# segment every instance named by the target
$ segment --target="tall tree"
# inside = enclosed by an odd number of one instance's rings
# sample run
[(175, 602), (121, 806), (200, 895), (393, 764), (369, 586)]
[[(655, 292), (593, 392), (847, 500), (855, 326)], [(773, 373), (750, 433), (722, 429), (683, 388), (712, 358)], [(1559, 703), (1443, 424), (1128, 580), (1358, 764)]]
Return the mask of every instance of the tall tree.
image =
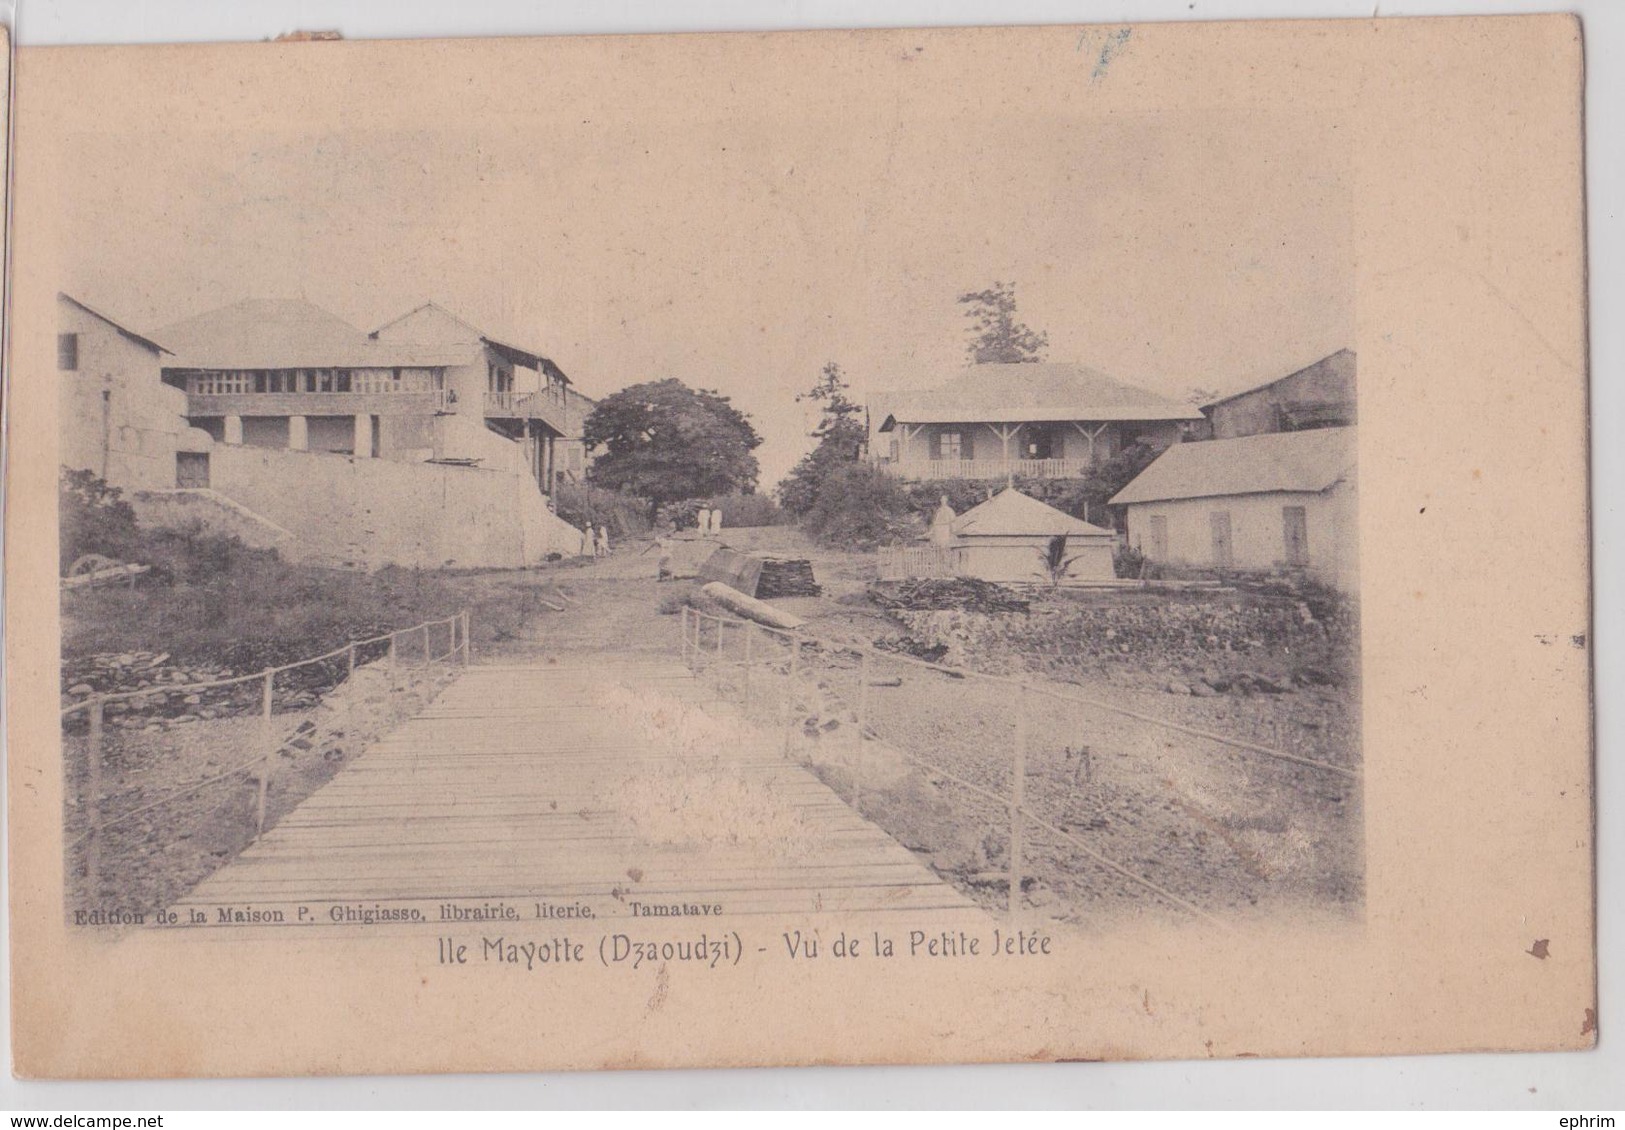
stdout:
[(1017, 319), (1015, 284), (996, 281), (990, 288), (959, 295), (958, 302), (969, 307), (965, 312), (971, 323), (973, 337), (966, 348), (972, 364), (1042, 362), (1048, 344), (1047, 333), (1033, 330)]
[(864, 408), (850, 399), (850, 385), (839, 365), (833, 361), (826, 364), (814, 386), (797, 397), (798, 401), (812, 401), (821, 404), (820, 420), (811, 433), (818, 441), (814, 449), (799, 462), (778, 488), (781, 505), (794, 515), (804, 515), (812, 509), (826, 482), (837, 468), (853, 463), (867, 438), (867, 429), (862, 417)]
[(589, 447), (602, 449), (587, 473), (592, 484), (637, 495), (656, 507), (665, 503), (755, 489), (760, 468), (752, 452), (763, 442), (748, 418), (731, 404), (728, 398), (710, 390), (694, 390), (674, 378), (633, 385), (602, 399), (585, 421), (583, 437)]

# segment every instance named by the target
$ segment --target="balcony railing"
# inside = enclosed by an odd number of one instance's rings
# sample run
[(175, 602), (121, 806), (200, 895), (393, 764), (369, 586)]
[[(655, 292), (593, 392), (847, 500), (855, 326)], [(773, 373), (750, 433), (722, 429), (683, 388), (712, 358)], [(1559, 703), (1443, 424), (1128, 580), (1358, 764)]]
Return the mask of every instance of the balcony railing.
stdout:
[(913, 460), (901, 462), (883, 461), (877, 464), (886, 473), (908, 480), (974, 479), (1002, 479), (1011, 476), (1038, 478), (1077, 478), (1088, 473), (1091, 463), (1086, 459), (1057, 458), (1053, 459), (1006, 459), (961, 460), (945, 459)]
[(484, 413), (488, 416), (552, 419), (562, 417), (567, 405), (564, 392), (545, 389), (541, 391), (520, 392), (515, 390), (487, 391), (484, 395)]

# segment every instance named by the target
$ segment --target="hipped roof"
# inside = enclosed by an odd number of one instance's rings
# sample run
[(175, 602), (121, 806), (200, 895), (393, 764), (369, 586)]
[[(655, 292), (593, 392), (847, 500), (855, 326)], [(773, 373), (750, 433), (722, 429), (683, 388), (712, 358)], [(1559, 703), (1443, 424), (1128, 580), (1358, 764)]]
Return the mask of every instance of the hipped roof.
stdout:
[(1346, 427), (1256, 435), (1247, 437), (1176, 444), (1162, 454), (1110, 501), (1112, 505), (1273, 492), (1319, 493), (1353, 473), (1356, 462), (1356, 428)]
[(379, 342), (329, 312), (303, 299), (248, 299), (185, 319), (158, 331), (158, 336), (167, 343), (177, 357), (164, 368), (237, 370), (248, 369), (437, 367), (460, 363), (461, 357), (448, 349), (411, 343)]
[(957, 536), (1041, 536), (1052, 537), (1057, 535), (1114, 537), (1113, 532), (1083, 521), (1011, 487), (969, 510), (954, 521), (951, 531)]
[(935, 389), (877, 396), (887, 414), (879, 430), (890, 431), (897, 423), (998, 423), (1142, 420), (1194, 420), (1203, 418), (1198, 409), (1120, 382), (1081, 364), (1036, 362), (971, 365)]

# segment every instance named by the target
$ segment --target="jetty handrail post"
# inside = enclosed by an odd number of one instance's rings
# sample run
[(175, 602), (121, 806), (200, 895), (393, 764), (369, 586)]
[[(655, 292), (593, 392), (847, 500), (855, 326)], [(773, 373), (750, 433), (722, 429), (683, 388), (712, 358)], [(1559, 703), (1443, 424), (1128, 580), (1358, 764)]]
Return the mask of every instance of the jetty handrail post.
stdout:
[(86, 870), (86, 889), (88, 898), (94, 902), (99, 893), (100, 852), (99, 835), (101, 779), (101, 756), (103, 741), (104, 705), (99, 698), (89, 704), (89, 731), (87, 741), (87, 782), (86, 811), (89, 827), (85, 848)]
[(1029, 701), (1027, 682), (1020, 682), (1015, 697), (1015, 736), (1013, 746), (1013, 774), (1010, 805), (1009, 882), (1008, 912), (1013, 919), (1020, 911), (1022, 900), (1023, 808), (1025, 796), (1025, 788)]
[(753, 642), (755, 634), (755, 623), (747, 622), (744, 628), (742, 674), (742, 708), (748, 714), (751, 701), (751, 670), (753, 654)]
[(397, 665), (397, 632), (392, 631), (389, 635), (388, 650), (388, 669), (391, 675), (395, 673)]
[(718, 617), (715, 621), (717, 636), (715, 646), (714, 673), (716, 692), (719, 699), (723, 697), (723, 678), (722, 671), (724, 659), (724, 641), (726, 622)]
[(870, 680), (870, 654), (865, 648), (860, 653), (857, 693), (854, 697), (855, 707), (855, 757), (853, 769), (853, 804), (856, 808), (862, 794), (864, 762), (864, 744), (868, 710), (868, 684)]
[(346, 748), (354, 744), (355, 701), (356, 695), (353, 684), (355, 672), (357, 647), (355, 641), (349, 641), (346, 651), (347, 674), (344, 695), (344, 708)]
[(681, 663), (687, 670), (688, 666), (688, 606), (685, 604), (680, 606), (680, 632), (681, 636), (680, 649)]
[(271, 770), (275, 744), (272, 717), (274, 692), (275, 670), (268, 668), (264, 671), (262, 695), (262, 743), (264, 748), (257, 791), (256, 826), (255, 840), (263, 834), (265, 826), (269, 775)]
[(461, 612), (462, 626), (462, 662), (465, 667), (469, 665), (471, 660), (471, 611), (466, 609)]
[(432, 661), (431, 652), (431, 630), (429, 622), (425, 622), (423, 626), (423, 664), (426, 669), (431, 666)]
[(800, 637), (791, 637), (785, 692), (784, 712), (785, 718), (785, 742), (784, 749), (787, 757), (793, 749), (795, 719), (796, 689), (801, 642)]

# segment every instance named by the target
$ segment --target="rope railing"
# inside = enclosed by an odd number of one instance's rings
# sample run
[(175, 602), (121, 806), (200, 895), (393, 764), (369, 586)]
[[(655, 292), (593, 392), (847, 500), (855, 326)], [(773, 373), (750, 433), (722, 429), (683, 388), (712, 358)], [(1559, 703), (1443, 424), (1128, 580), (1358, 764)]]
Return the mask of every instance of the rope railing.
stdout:
[[(298, 729), (279, 735), (273, 723), (277, 676), (344, 658), (347, 666), (341, 686), (355, 674), (360, 649), (388, 643), (382, 659), (392, 671), (410, 662), (404, 641), (422, 633), (421, 666), (457, 661), (466, 666), (471, 658), (469, 611), (465, 610), (453, 615), (351, 642), (323, 654), (239, 676), (179, 684), (167, 684), (90, 696), (60, 710), (63, 721), (82, 713), (87, 716), (85, 806), (87, 829), (67, 845), (70, 850), (84, 844), (87, 888), (94, 897), (100, 874), (100, 841), (106, 831), (143, 814), (192, 795), (213, 784), (258, 769), (253, 843), (264, 833), (270, 776), (275, 756), (299, 735)], [(177, 694), (185, 695), (252, 683), (260, 683), (261, 753), (225, 770), (175, 788), (138, 807), (104, 818), (101, 811), (107, 707), (112, 703)], [(435, 652), (433, 640), (436, 628), (446, 628), (448, 646), (445, 652)]]
[[(1118, 863), (1032, 808), (1026, 796), (1030, 695), (1046, 698), (1070, 706), (1105, 711), (1213, 742), (1229, 748), (1352, 779), (1360, 778), (1357, 770), (1271, 748), (1021, 679), (936, 663), (858, 643), (836, 643), (734, 617), (722, 616), (685, 605), (682, 610), (682, 659), (689, 669), (711, 674), (719, 697), (725, 694), (723, 671), (731, 665), (739, 670), (737, 689), (743, 707), (750, 708), (753, 694), (752, 673), (764, 650), (757, 641), (778, 641), (788, 652), (774, 657), (774, 663), (786, 663), (787, 687), (782, 707), (786, 753), (791, 749), (795, 720), (796, 689), (800, 672), (812, 666), (802, 659), (807, 647), (828, 655), (842, 655), (856, 659), (856, 686), (851, 700), (843, 703), (854, 717), (859, 742), (879, 734), (872, 728), (868, 701), (872, 664), (876, 659), (929, 671), (947, 678), (995, 685), (1011, 689), (1014, 734), (1010, 752), (1010, 785), (1006, 791), (980, 784), (891, 742), (891, 748), (906, 761), (1008, 811), (1009, 876), (1008, 908), (1013, 915), (1021, 905), (1024, 848), (1028, 824), (1063, 841), (1102, 867), (1192, 915), (1215, 925), (1225, 925), (1184, 897)], [(730, 631), (742, 638), (730, 660), (723, 642)], [(862, 792), (860, 773), (853, 782), (854, 804)]]

